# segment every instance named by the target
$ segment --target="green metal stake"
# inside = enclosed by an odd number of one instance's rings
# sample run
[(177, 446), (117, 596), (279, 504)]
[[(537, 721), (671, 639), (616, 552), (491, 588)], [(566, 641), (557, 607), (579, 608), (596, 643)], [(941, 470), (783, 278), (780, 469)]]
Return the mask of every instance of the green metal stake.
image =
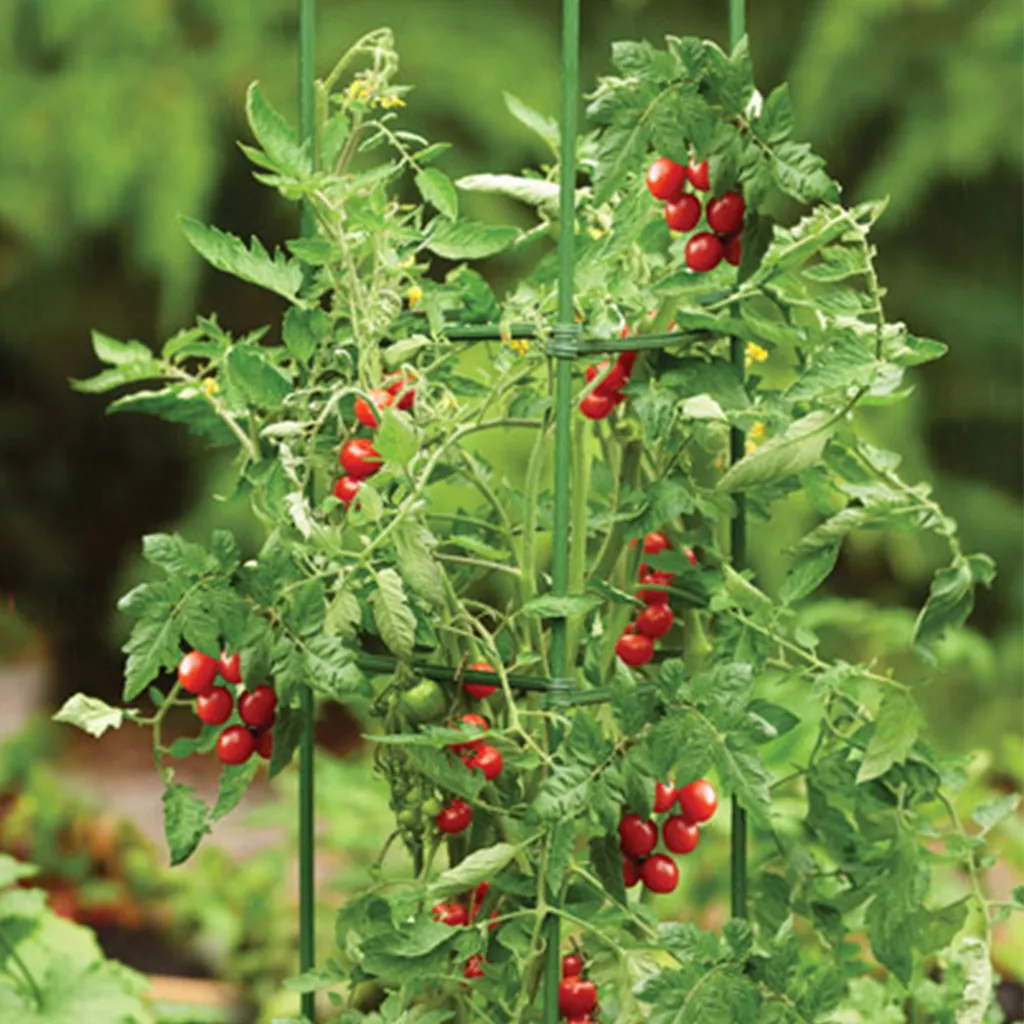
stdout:
[[(311, 971), (315, 965), (315, 834), (314, 811), (314, 703), (311, 687), (303, 685), (300, 689), (302, 725), (299, 753), (299, 940), (300, 972)], [(300, 0), (299, 102), (301, 139), (312, 148), (314, 132), (314, 88), (316, 0)], [(311, 1022), (315, 1022), (315, 993), (309, 992), (301, 995), (301, 1014)], [(312, 235), (314, 231), (314, 217), (308, 205), (303, 206), (301, 228), (303, 235)]]
[[(734, 917), (744, 918), (748, 917), (747, 813), (734, 796), (731, 809), (732, 828), (731, 839), (731, 912)], [(736, 513), (731, 523), (731, 560), (733, 566), (738, 572), (745, 567), (747, 555), (746, 504), (744, 495), (738, 492), (734, 497)], [(735, 49), (746, 33), (746, 0), (729, 0), (729, 32), (730, 50)], [(734, 464), (744, 457), (746, 441), (744, 431), (733, 427), (730, 433), (730, 463)], [(742, 339), (733, 337), (730, 346), (731, 361), (743, 381), (745, 373), (745, 345)]]
[[(561, 95), (560, 223), (559, 252), (558, 312), (553, 351), (556, 358), (556, 374), (554, 404), (555, 437), (554, 450), (553, 593), (558, 596), (568, 593), (569, 558), (572, 390), (572, 368), (578, 331), (574, 313), (576, 143), (579, 94), (579, 56), (580, 0), (563, 0), (563, 40)], [(560, 975), (560, 921), (558, 915), (550, 914), (545, 925), (546, 949), (543, 983), (544, 1021), (548, 1024), (557, 1024), (560, 1018), (558, 999)], [(551, 637), (551, 667), (553, 676), (567, 676), (570, 662), (566, 643), (567, 620), (563, 617), (553, 621)]]

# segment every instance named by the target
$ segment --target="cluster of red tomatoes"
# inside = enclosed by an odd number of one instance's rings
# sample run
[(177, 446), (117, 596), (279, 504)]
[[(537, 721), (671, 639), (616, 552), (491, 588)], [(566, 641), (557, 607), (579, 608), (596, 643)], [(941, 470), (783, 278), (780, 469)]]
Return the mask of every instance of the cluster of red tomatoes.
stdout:
[[(222, 652), (218, 660), (194, 650), (184, 655), (178, 666), (178, 679), (182, 689), (195, 696), (197, 717), (205, 724), (213, 726), (223, 725), (231, 716), (236, 706), (235, 693), (227, 687), (215, 685), (218, 674), (226, 683), (236, 686), (242, 683), (239, 655)], [(277, 699), (273, 688), (264, 684), (251, 691), (243, 691), (236, 702), (241, 723), (229, 726), (220, 733), (216, 748), (219, 759), (225, 764), (238, 765), (247, 762), (255, 752), (269, 760), (273, 749), (273, 726), (276, 716)]]
[[(379, 471), (383, 463), (380, 456), (369, 439), (356, 437), (344, 443), (340, 452), (339, 461), (346, 473), (335, 482), (333, 493), (347, 508), (355, 499), (362, 482)], [(363, 426), (373, 429), (379, 426), (379, 412), (395, 403), (397, 408), (405, 411), (412, 410), (416, 394), (408, 378), (396, 377), (383, 388), (372, 389), (368, 394), (368, 398), (358, 397), (354, 407), (355, 417)]]
[[(597, 421), (606, 418), (616, 406), (626, 401), (626, 397), (621, 391), (628, 383), (636, 358), (636, 352), (628, 351), (621, 353), (614, 362), (606, 360), (596, 365), (587, 366), (586, 379), (588, 383), (600, 379), (596, 386), (581, 400), (579, 409), (586, 418)], [(628, 327), (623, 330), (623, 337), (628, 335)]]
[[(483, 737), (461, 743), (452, 744), (450, 748), (470, 770), (480, 770), (488, 781), (494, 781), (500, 774), (503, 768), (502, 754), (493, 746), (484, 742)], [(459, 718), (462, 725), (481, 729), (485, 732), (489, 730), (489, 725), (486, 719), (475, 713), (469, 713)]]
[[(683, 855), (693, 852), (699, 841), (699, 826), (710, 820), (717, 809), (717, 795), (712, 785), (704, 778), (677, 790), (673, 783), (657, 783), (654, 807), (655, 814), (667, 814), (678, 803), (679, 813), (671, 814), (662, 825), (661, 837), (669, 852)], [(647, 890), (656, 893), (669, 893), (675, 889), (679, 880), (679, 870), (673, 858), (665, 854), (652, 854), (659, 837), (658, 825), (652, 820), (644, 820), (634, 813), (622, 817), (619, 825), (620, 847), (623, 854), (623, 882), (629, 889), (642, 881)]]
[[(654, 654), (654, 640), (665, 635), (672, 628), (674, 616), (669, 604), (669, 595), (665, 589), (672, 581), (673, 573), (662, 570), (651, 570), (641, 562), (639, 569), (639, 581), (641, 586), (636, 595), (646, 606), (633, 622), (628, 625), (616, 644), (615, 651), (625, 664), (638, 668), (650, 662)], [(671, 545), (663, 534), (657, 531), (646, 534), (643, 543), (643, 553), (653, 555), (668, 549)], [(696, 557), (692, 550), (686, 549), (685, 553), (692, 564), (696, 565)]]
[(685, 252), (686, 264), (695, 272), (709, 272), (718, 266), (723, 258), (732, 265), (739, 265), (741, 257), (741, 236), (746, 203), (739, 193), (730, 190), (719, 197), (709, 199), (704, 208), (698, 196), (684, 190), (687, 184), (702, 193), (710, 190), (708, 162), (704, 161), (684, 167), (665, 157), (659, 157), (649, 167), (646, 178), (648, 188), (654, 197), (665, 202), (665, 218), (671, 230), (682, 233), (690, 232), (697, 226), (703, 212), (710, 231), (696, 232), (687, 242)]
[[(489, 882), (483, 881), (477, 885), (468, 898), (468, 906), (463, 902), (439, 902), (433, 908), (432, 912), (434, 920), (452, 927), (461, 927), (475, 923), (491, 887)], [(481, 954), (475, 954), (467, 959), (463, 974), (468, 980), (484, 976), (483, 964), (487, 962)], [(497, 927), (496, 923), (488, 924), (488, 931)], [(491, 914), (491, 919), (496, 919), (499, 915), (496, 911)]]
[(562, 957), (562, 977), (559, 987), (559, 1009), (562, 1017), (568, 1020), (568, 1024), (593, 1024), (592, 1015), (598, 1010), (598, 991), (595, 982), (582, 977), (584, 964), (581, 956), (575, 952)]

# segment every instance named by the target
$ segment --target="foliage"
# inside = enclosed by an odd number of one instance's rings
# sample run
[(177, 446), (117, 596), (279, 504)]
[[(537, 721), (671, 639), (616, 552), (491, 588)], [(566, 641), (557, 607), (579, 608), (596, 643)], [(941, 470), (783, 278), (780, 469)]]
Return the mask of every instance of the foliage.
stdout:
[[(988, 555), (967, 551), (928, 487), (900, 476), (900, 456), (866, 439), (861, 412), (905, 398), (907, 372), (942, 355), (944, 346), (886, 320), (870, 234), (884, 204), (844, 205), (820, 158), (795, 138), (786, 87), (758, 94), (745, 42), (731, 54), (698, 39), (619, 43), (588, 108), (597, 128), (579, 141), (586, 182), (577, 189), (576, 314), (586, 351), (638, 351), (626, 410), (594, 430), (576, 418), (569, 598), (548, 599), (541, 545), (553, 525), (548, 455), (553, 422), (542, 347), (512, 337), (530, 332), (547, 342), (556, 299), (552, 190), (559, 168), (453, 182), (435, 163), (444, 150), (399, 125), (405, 97), (389, 32), (365, 36), (318, 85), (316, 139), (305, 147), (254, 85), (247, 102), (258, 180), (309, 209), (317, 230), (276, 250), (188, 221), (187, 238), (214, 266), (288, 300), (280, 333), (233, 336), (211, 316), (160, 348), (93, 335), (103, 372), (76, 385), (88, 393), (128, 388), (111, 409), (158, 414), (235, 453), (236, 486), (267, 531), (261, 550), (247, 558), (227, 532), (215, 533), (208, 548), (169, 534), (147, 536), (143, 555), (160, 573), (121, 600), (135, 627), (126, 645), (125, 701), (148, 694), (155, 711), (125, 716), (154, 729), (172, 861), (186, 860), (255, 772), (225, 767), (215, 808), (175, 780), (169, 759), (212, 748), (215, 732), (165, 745), (160, 726), (181, 697), (180, 684), (163, 685), (186, 645), (212, 655), (238, 649), (248, 685), (272, 679), (281, 707), (270, 774), (292, 759), (301, 686), (369, 714), (400, 837), (414, 862), (414, 881), (378, 876), (338, 914), (338, 957), (295, 988), (343, 987), (346, 1022), (373, 1003), (383, 1020), (440, 1019), (486, 1006), (506, 1020), (533, 1020), (548, 915), (584, 942), (609, 1020), (683, 1020), (787, 1021), (875, 1019), (908, 1002), (968, 1021), (984, 1019), (992, 992), (987, 953), (991, 920), (978, 863), (984, 835), (968, 835), (953, 805), (963, 773), (926, 743), (914, 692), (945, 633), (962, 625), (995, 569)], [(720, 935), (659, 920), (623, 890), (614, 831), (624, 810), (649, 814), (656, 780), (691, 781), (711, 771), (752, 820), (757, 858), (753, 922), (731, 921)], [(913, 681), (898, 680), (885, 665), (834, 660), (798, 617), (852, 535), (868, 530), (932, 534), (947, 551), (916, 620)], [(691, 274), (641, 180), (652, 150), (686, 163), (691, 149), (710, 159), (713, 190), (741, 187), (749, 207), (740, 273)], [(507, 771), (488, 785), (446, 753), (461, 734), (410, 713), (409, 693), (440, 668), (449, 718), (462, 709), (462, 667), (481, 658), (495, 666), (499, 692), (486, 706)], [(725, 541), (739, 491), (759, 518), (800, 489), (818, 520), (789, 554), (789, 572), (776, 594), (728, 566)], [(675, 575), (668, 594), (685, 619), (652, 669), (633, 673), (613, 655), (637, 601), (631, 593), (641, 555), (628, 543), (658, 528), (675, 548), (647, 561)], [(353, 437), (352, 402), (395, 375), (416, 391), (413, 410), (384, 409), (374, 443), (384, 463), (347, 510), (331, 492), (339, 443)], [(427, 252), (456, 263), (512, 249), (537, 254), (535, 270), (501, 300), (467, 262), (431, 277)], [(461, 218), (458, 186), (514, 195), (536, 211), (534, 225), (520, 230)], [(449, 928), (430, 919), (432, 901), (489, 879), (497, 927)], [(566, 618), (574, 684), (523, 697), (523, 676), (551, 675), (550, 618)], [(473, 829), (447, 841), (450, 869), (437, 873), (436, 809), (456, 795), (474, 807)], [(475, 440), (493, 431), (530, 440), (523, 479), (499, 472)], [(474, 373), (452, 328), (500, 317), (503, 332)], [(757, 347), (777, 376), (742, 378), (728, 358), (730, 341)], [(961, 865), (971, 888), (952, 902), (931, 895), (935, 865)], [(729, 430), (758, 427), (748, 454), (726, 470)], [(79, 702), (61, 717), (94, 729), (115, 715)], [(813, 712), (800, 718), (779, 695), (791, 684), (814, 694)], [(796, 770), (773, 779), (766, 762), (774, 744), (786, 744)], [(811, 209), (789, 227), (772, 217), (781, 196)], [(459, 512), (438, 518), (431, 499), (443, 489), (458, 494)], [(471, 955), (487, 956), (483, 978), (465, 986), (460, 968)], [(967, 985), (937, 989), (927, 979), (936, 961)], [(512, 114), (549, 136), (546, 121), (510, 100)], [(419, 190), (419, 205), (395, 198), (403, 176)], [(799, 808), (794, 822), (775, 810), (784, 799)], [(975, 812), (983, 831), (1003, 808)]]
[(0, 853), (0, 1009), (5, 1019), (32, 1024), (65, 1024), (85, 1020), (99, 1024), (152, 1024), (154, 1017), (139, 998), (146, 988), (146, 980), (116, 962), (104, 960), (92, 932), (57, 917), (47, 909), (43, 890), (21, 887), (22, 881), (32, 877), (36, 869)]

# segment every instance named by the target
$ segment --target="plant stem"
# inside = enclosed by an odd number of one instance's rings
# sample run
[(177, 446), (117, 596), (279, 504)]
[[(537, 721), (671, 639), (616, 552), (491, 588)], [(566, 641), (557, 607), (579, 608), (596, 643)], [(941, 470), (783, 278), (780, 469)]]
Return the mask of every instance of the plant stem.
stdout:
[(44, 998), (36, 980), (13, 944), (7, 936), (0, 924), (0, 943), (6, 950), (12, 961), (16, 963), (36, 1007), (41, 1012), (44, 1008)]

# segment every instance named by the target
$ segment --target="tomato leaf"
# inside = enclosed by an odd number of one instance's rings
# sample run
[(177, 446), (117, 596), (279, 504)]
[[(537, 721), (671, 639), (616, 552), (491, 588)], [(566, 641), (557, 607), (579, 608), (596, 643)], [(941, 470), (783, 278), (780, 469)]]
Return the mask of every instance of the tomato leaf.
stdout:
[(398, 525), (394, 532), (398, 567), (403, 579), (411, 591), (438, 607), (444, 603), (444, 590), (440, 569), (431, 552), (438, 542), (428, 528), (420, 523), (408, 519)]
[(559, 596), (547, 594), (532, 598), (523, 605), (521, 613), (529, 617), (542, 619), (585, 615), (601, 606), (604, 600), (600, 595), (585, 593), (583, 594), (570, 594)]
[(269, 160), (269, 167), (296, 178), (307, 176), (312, 169), (308, 145), (299, 142), (295, 132), (278, 111), (274, 109), (264, 95), (257, 82), (253, 82), (249, 87), (246, 98), (246, 115), (253, 134)]
[(981, 828), (983, 833), (989, 832), (1016, 811), (1021, 802), (1021, 794), (1008, 794), (990, 801), (976, 808), (971, 815), (972, 820)]
[(409, 606), (401, 578), (392, 568), (384, 568), (377, 575), (377, 586), (370, 598), (374, 621), (381, 638), (392, 653), (401, 658), (408, 658), (412, 653), (416, 631), (416, 620)]
[(453, 222), (446, 219), (434, 219), (425, 246), (439, 256), (450, 260), (480, 259), (495, 255), (509, 247), (519, 234), (518, 229), (506, 226), (490, 225), (466, 221)]
[(172, 866), (180, 864), (189, 858), (199, 845), (203, 836), (210, 831), (209, 824), (210, 814), (206, 805), (197, 795), (193, 787), (171, 782), (163, 792), (164, 828)]
[(914, 639), (917, 646), (928, 652), (949, 628), (956, 628), (963, 625), (973, 608), (975, 588), (978, 583), (989, 587), (995, 576), (995, 564), (987, 555), (975, 554), (959, 557), (948, 567), (938, 570), (933, 578), (928, 598), (918, 617), (915, 627)]
[(415, 183), (424, 201), (432, 205), (444, 216), (453, 221), (457, 220), (458, 212), (458, 198), (456, 190), (450, 178), (437, 168), (429, 167), (416, 174)]
[(210, 820), (214, 822), (224, 817), (237, 807), (256, 774), (259, 762), (254, 756), (247, 763), (240, 765), (224, 765), (221, 772), (218, 795)]
[(441, 874), (429, 887), (430, 896), (440, 898), (447, 896), (464, 893), (484, 881), (489, 881), (509, 864), (519, 851), (519, 847), (508, 843), (500, 843), (472, 852), (458, 864)]
[(52, 717), (55, 722), (73, 725), (95, 737), (99, 738), (110, 729), (119, 729), (127, 715), (123, 709), (112, 707), (100, 699), (82, 694), (76, 694), (68, 699), (64, 704)]
[(913, 749), (921, 726), (921, 716), (917, 705), (911, 696), (900, 690), (893, 689), (886, 692), (875, 721), (872, 734), (857, 774), (857, 782), (862, 783), (882, 776), (895, 764), (903, 762)]
[(541, 114), (530, 107), (515, 95), (505, 92), (504, 97), (506, 106), (514, 118), (541, 138), (554, 153), (559, 153), (560, 140), (558, 124), (554, 119)]

